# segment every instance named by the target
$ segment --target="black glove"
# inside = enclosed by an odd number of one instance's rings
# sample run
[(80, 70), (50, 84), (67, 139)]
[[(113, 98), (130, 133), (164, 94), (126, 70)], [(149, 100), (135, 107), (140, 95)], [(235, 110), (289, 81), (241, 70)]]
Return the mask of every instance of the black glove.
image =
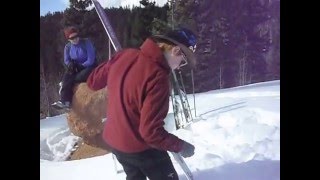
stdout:
[(182, 144), (182, 149), (179, 153), (185, 158), (187, 157), (191, 157), (194, 153), (195, 147), (191, 144), (187, 142), (184, 142), (183, 146)]
[(72, 60), (67, 66), (67, 72), (70, 73), (74, 73), (76, 70), (75, 64)]
[(77, 64), (77, 70), (78, 72), (83, 70), (84, 69), (86, 68), (81, 64)]

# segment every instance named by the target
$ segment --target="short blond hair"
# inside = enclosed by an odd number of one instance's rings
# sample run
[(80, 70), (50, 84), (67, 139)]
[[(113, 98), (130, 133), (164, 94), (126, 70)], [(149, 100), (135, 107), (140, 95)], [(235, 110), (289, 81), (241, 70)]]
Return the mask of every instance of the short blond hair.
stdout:
[(157, 43), (159, 47), (163, 52), (168, 51), (170, 51), (175, 45), (170, 44), (163, 42), (159, 42)]

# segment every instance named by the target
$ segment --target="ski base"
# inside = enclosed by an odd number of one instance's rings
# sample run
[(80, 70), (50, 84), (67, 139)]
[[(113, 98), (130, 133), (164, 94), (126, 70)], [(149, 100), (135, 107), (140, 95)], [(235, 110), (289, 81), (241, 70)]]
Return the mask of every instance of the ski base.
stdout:
[(178, 161), (178, 163), (182, 169), (184, 173), (187, 178), (187, 180), (193, 180), (193, 176), (192, 173), (189, 168), (185, 162), (183, 158), (180, 154), (172, 152), (171, 153), (176, 161), (177, 163)]

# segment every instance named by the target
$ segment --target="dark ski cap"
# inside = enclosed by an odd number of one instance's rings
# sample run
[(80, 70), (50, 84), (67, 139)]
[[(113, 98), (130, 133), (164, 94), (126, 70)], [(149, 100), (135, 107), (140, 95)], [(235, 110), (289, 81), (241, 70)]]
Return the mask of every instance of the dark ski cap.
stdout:
[(186, 28), (180, 28), (166, 32), (164, 35), (153, 35), (152, 37), (156, 39), (163, 39), (168, 41), (180, 47), (183, 52), (186, 55), (187, 59), (189, 65), (190, 63), (190, 68), (194, 68), (194, 67), (196, 63), (196, 58), (194, 53), (196, 49), (196, 44), (197, 42), (195, 34), (190, 30)]

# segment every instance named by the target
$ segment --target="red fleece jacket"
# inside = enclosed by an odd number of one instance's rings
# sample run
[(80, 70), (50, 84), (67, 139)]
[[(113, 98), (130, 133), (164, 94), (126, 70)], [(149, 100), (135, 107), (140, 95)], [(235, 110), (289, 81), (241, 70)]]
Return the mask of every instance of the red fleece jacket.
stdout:
[(139, 49), (126, 49), (119, 52), (112, 57), (109, 61), (102, 63), (92, 72), (88, 78), (87, 83), (89, 87), (94, 90), (98, 90), (107, 86), (108, 91), (107, 108), (107, 120), (104, 128), (103, 137), (106, 142), (112, 147), (122, 152), (131, 153), (140, 152), (151, 148), (155, 148), (167, 151), (178, 152), (182, 149), (182, 145), (184, 141), (174, 135), (167, 132), (164, 128), (164, 119), (167, 115), (169, 106), (169, 82), (170, 68), (167, 63), (163, 54), (157, 44), (148, 38)]

